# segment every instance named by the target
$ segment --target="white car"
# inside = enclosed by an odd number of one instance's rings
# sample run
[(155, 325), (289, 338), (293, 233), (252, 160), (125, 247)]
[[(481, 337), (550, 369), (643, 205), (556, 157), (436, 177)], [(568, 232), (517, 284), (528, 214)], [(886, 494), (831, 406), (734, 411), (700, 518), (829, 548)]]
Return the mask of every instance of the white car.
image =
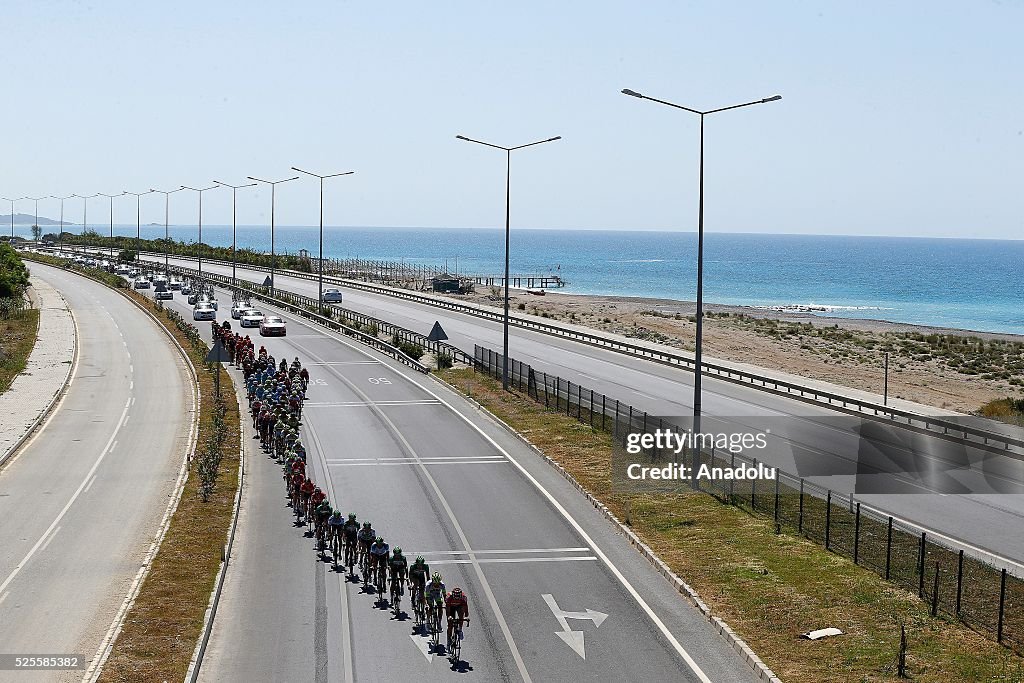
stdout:
[(115, 270), (116, 274), (121, 275), (127, 275), (130, 273), (130, 269), (124, 265), (118, 265)]
[(173, 300), (173, 291), (167, 289), (155, 292), (155, 300)]
[(192, 292), (192, 288), (190, 284), (186, 281), (181, 284), (181, 293), (185, 295), (190, 295)]
[(260, 336), (286, 336), (286, 325), (282, 318), (278, 316), (265, 316), (259, 326)]
[(251, 309), (252, 309), (252, 303), (247, 300), (235, 302), (231, 310), (231, 317), (234, 319), (240, 319), (243, 313)]
[(323, 295), (323, 302), (340, 303), (343, 301), (343, 296), (341, 290), (337, 288), (329, 288), (324, 290)]
[(176, 278), (172, 278), (167, 285), (170, 290), (176, 290), (180, 291), (182, 287), (182, 284), (180, 280)]
[(194, 305), (198, 303), (200, 295), (190, 289), (188, 293), (188, 298), (187, 300), (190, 305)]
[(141, 278), (134, 280), (134, 289), (150, 289), (150, 283), (148, 280)]
[(197, 321), (202, 320), (216, 320), (216, 311), (212, 306), (207, 303), (200, 302), (195, 305), (193, 312), (193, 319)]
[(239, 318), (241, 327), (259, 327), (266, 317), (262, 312), (256, 309), (248, 309), (243, 311)]

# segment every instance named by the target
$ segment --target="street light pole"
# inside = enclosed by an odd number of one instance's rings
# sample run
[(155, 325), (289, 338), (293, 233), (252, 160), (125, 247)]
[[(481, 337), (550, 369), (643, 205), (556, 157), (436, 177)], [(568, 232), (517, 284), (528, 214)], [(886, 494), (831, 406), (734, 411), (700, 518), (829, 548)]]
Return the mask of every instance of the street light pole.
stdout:
[(510, 257), (510, 183), (511, 151), (558, 140), (562, 137), (558, 136), (513, 147), (506, 147), (469, 138), (458, 134), (456, 138), (462, 140), (506, 151), (506, 202), (504, 278), (505, 290), (504, 301), (503, 334), (502, 383), (503, 389), (507, 391), (509, 386), (509, 370), (508, 366), (509, 346), (509, 315)]
[(113, 235), (113, 216), (112, 212), (113, 208), (113, 198), (121, 196), (125, 194), (125, 191), (120, 194), (114, 194), (114, 195), (103, 193), (99, 193), (100, 196), (104, 196), (109, 198), (109, 210), (110, 214), (109, 235), (110, 239), (109, 254), (112, 261), (113, 259), (113, 252), (114, 248)]
[[(38, 201), (47, 197), (43, 197), (36, 198), (28, 197), (24, 197), (34, 201), (35, 209), (35, 216), (34, 223), (33, 227), (39, 229), (38, 220)], [(35, 237), (35, 233), (33, 231), (33, 238)]]
[(320, 182), (320, 215), (319, 238), (319, 285), (318, 306), (322, 311), (323, 305), (323, 181), (328, 178), (353, 174), (355, 171), (342, 172), (333, 174), (323, 175), (318, 174), (298, 168), (293, 166), (292, 169), (311, 176), (318, 178)]
[(180, 189), (186, 189), (196, 191), (199, 195), (199, 219), (198, 228), (199, 234), (197, 248), (198, 263), (199, 277), (202, 278), (202, 196), (204, 192), (213, 189), (219, 189), (221, 185), (216, 185), (200, 189), (182, 185)]
[(74, 197), (83, 198), (83, 238), (87, 230), (87, 200), (94, 197), (100, 196), (98, 192), (96, 194), (85, 196), (75, 194)]
[(15, 202), (27, 198), (25, 197), (14, 199), (4, 197), (3, 200), (11, 202), (11, 237), (13, 242), (14, 235)]
[(258, 183), (253, 183), (235, 186), (215, 180), (214, 182), (220, 185), (232, 188), (232, 285), (236, 287), (236, 253), (237, 249), (236, 244), (236, 197), (237, 189), (254, 186)]
[(170, 245), (169, 234), (169, 195), (180, 191), (184, 188), (168, 191), (163, 191), (150, 188), (152, 192), (165, 194), (165, 271), (164, 275), (167, 276), (169, 271), (169, 249)]
[(58, 237), (59, 254), (63, 255), (63, 250), (62, 246), (63, 242), (64, 210), (64, 200), (77, 196), (73, 194), (66, 197), (51, 196), (51, 198), (60, 200), (60, 229)]
[(140, 198), (143, 195), (155, 192), (151, 189), (150, 191), (141, 193), (136, 193), (128, 191), (124, 191), (124, 194), (136, 196), (137, 202), (137, 227), (136, 250), (135, 262), (139, 262), (141, 253), (141, 221)]
[(271, 282), (270, 295), (274, 296), (275, 286), (276, 260), (275, 241), (275, 199), (276, 185), (282, 183), (297, 180), (299, 176), (284, 179), (277, 181), (270, 181), (250, 176), (247, 179), (253, 180), (259, 183), (269, 184), (272, 189), (271, 224), (271, 271), (270, 278)]
[(704, 232), (704, 119), (707, 115), (734, 109), (781, 100), (781, 94), (749, 102), (703, 111), (646, 96), (628, 89), (620, 91), (626, 95), (648, 100), (696, 114), (700, 117), (699, 189), (697, 285), (696, 302), (696, 334), (694, 372), (694, 416), (692, 429), (693, 433), (700, 433), (701, 411), (702, 348), (703, 310), (703, 254)]

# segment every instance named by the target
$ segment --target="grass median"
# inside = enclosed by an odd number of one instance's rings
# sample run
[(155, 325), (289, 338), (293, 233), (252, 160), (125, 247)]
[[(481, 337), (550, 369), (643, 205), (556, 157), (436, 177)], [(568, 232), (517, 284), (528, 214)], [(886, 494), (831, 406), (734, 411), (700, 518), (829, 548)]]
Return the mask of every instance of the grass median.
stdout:
[(0, 393), (5, 392), (10, 386), (16, 376), (23, 372), (36, 340), (39, 322), (39, 309), (25, 309), (11, 314), (9, 318), (0, 317)]
[[(523, 393), (502, 391), (500, 383), (470, 369), (440, 371), (439, 377), (476, 400), (523, 435), (564, 468), (633, 530), (724, 619), (785, 682), (898, 680), (896, 663), (900, 640), (900, 624), (905, 624), (908, 637), (907, 666), (910, 677), (918, 682), (989, 681), (1024, 682), (1024, 659), (960, 624), (930, 616), (928, 607), (914, 595), (806, 539), (776, 533), (772, 520), (756, 516), (702, 493), (675, 495), (629, 495), (613, 493), (610, 476), (612, 436), (534, 402)], [(832, 625), (844, 631), (842, 636), (816, 641), (801, 640), (799, 633)]]
[[(222, 420), (215, 419), (214, 374), (205, 368), (205, 348), (195, 335), (179, 327), (166, 310), (143, 295), (124, 287), (122, 279), (99, 270), (75, 268), (78, 272), (117, 289), (149, 310), (187, 352), (198, 373), (198, 389), (201, 405), (197, 439), (197, 453), (210, 443), (221, 429), (220, 450), (221, 459), (215, 487), (205, 503), (200, 495), (199, 457), (193, 459), (181, 498), (149, 571), (117, 637), (99, 680), (109, 682), (183, 680), (202, 629), (206, 608), (214, 586), (229, 528), (238, 484), (239, 444), (239, 410), (230, 374), (224, 370), (219, 375), (224, 408)], [(33, 259), (61, 267), (66, 261), (32, 254)]]

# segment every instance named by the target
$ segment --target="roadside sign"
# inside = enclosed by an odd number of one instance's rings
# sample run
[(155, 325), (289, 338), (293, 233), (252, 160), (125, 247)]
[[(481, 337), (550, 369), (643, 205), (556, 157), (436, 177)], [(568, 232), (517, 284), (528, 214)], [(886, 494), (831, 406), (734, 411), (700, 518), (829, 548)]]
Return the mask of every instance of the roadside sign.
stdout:
[(427, 338), (430, 341), (441, 341), (446, 340), (449, 338), (440, 325), (439, 321), (435, 321), (432, 329)]

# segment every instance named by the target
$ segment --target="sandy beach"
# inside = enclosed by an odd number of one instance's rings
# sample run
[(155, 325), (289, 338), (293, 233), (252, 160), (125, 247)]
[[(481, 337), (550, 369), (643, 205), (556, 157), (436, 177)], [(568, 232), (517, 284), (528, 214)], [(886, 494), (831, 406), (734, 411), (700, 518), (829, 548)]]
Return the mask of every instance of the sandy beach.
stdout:
[[(991, 400), (1024, 396), (1024, 335), (988, 333), (889, 322), (882, 320), (838, 318), (806, 312), (785, 312), (752, 307), (706, 304), (704, 339), (706, 356), (756, 365), (880, 394), (884, 383), (884, 353), (890, 353), (889, 396), (949, 410), (972, 413)], [(547, 291), (543, 297), (514, 289), (510, 296), (512, 310), (692, 350), (695, 336), (695, 303), (663, 299), (571, 294)], [(474, 293), (450, 297), (500, 308), (502, 295), (479, 285)]]

